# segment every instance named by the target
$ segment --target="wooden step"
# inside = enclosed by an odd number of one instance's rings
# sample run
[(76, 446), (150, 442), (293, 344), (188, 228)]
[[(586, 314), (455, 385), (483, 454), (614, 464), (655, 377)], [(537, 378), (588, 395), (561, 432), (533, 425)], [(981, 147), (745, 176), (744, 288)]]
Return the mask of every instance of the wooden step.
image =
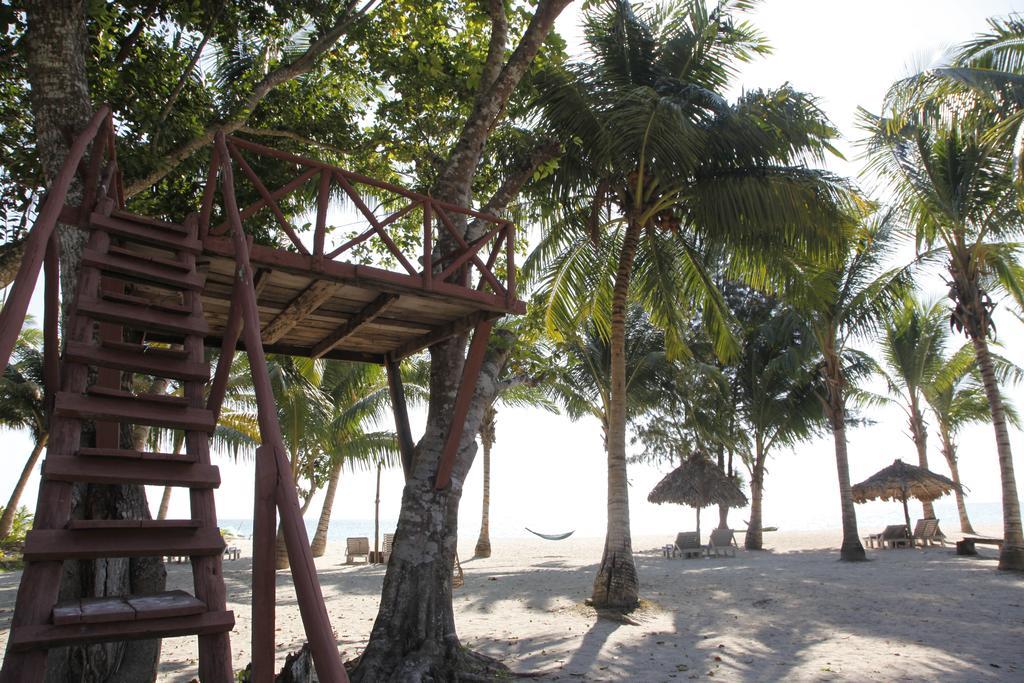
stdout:
[(114, 388), (92, 385), (87, 390), (88, 395), (109, 398), (140, 401), (161, 406), (169, 406), (175, 408), (188, 408), (190, 404), (190, 398), (170, 394), (136, 393)]
[(210, 377), (210, 364), (200, 363), (160, 354), (158, 349), (147, 349), (145, 345), (120, 343), (119, 347), (111, 348), (108, 342), (98, 347), (88, 343), (69, 341), (66, 346), (64, 356), (65, 361), (111, 368), (124, 371), (188, 381), (208, 381)]
[(94, 458), (104, 458), (130, 460), (140, 459), (150, 461), (179, 463), (180, 462), (191, 463), (196, 461), (194, 456), (184, 453), (175, 454), (171, 453), (150, 452), (127, 449), (81, 448), (75, 455), (79, 457)]
[(61, 416), (89, 420), (116, 421), (186, 430), (212, 432), (216, 426), (213, 413), (206, 409), (156, 405), (154, 403), (131, 398), (100, 396), (87, 396), (66, 392), (59, 392), (55, 398), (55, 413)]
[(199, 520), (183, 519), (145, 520), (141, 519), (73, 519), (68, 521), (65, 528), (78, 530), (87, 529), (112, 529), (135, 528), (158, 529), (197, 529), (201, 527)]
[(184, 272), (191, 272), (195, 269), (189, 264), (173, 257), (164, 255), (165, 251), (146, 245), (139, 245), (123, 246), (110, 244), (107, 249), (109, 253), (163, 266), (167, 268)]
[(200, 316), (182, 315), (131, 304), (110, 301), (84, 296), (78, 299), (76, 310), (78, 314), (89, 316), (100, 321), (118, 323), (135, 330), (150, 330), (178, 335), (193, 335), (206, 336), (209, 330), (206, 320)]
[(103, 527), (86, 529), (34, 529), (27, 533), (23, 554), (25, 561), (48, 561), (72, 559), (93, 559), (115, 557), (158, 557), (166, 555), (207, 556), (221, 554), (226, 546), (217, 528), (209, 527), (195, 528)]
[(48, 456), (44, 462), (42, 472), (46, 479), (70, 482), (86, 482), (100, 484), (133, 484), (175, 486), (203, 489), (217, 488), (221, 483), (218, 466), (200, 464), (184, 461), (172, 461), (150, 460), (139, 458), (113, 461), (109, 458), (80, 456)]
[(168, 297), (158, 299), (145, 296), (108, 291), (104, 291), (99, 294), (103, 300), (117, 303), (134, 305), (144, 308), (149, 308), (160, 311), (186, 316), (191, 314), (191, 308), (182, 304), (179, 296), (175, 293), (167, 293)]
[[(158, 618), (140, 618), (133, 607), (136, 618), (129, 621), (122, 621), (35, 625), (24, 625), (13, 629), (10, 635), (9, 647), (17, 651), (48, 648), (79, 643), (147, 639), (193, 635), (205, 635), (231, 631), (235, 625), (232, 611), (204, 612), (200, 614)], [(96, 608), (88, 608), (94, 613), (100, 611)]]
[(202, 250), (201, 242), (185, 234), (113, 216), (106, 216), (99, 213), (92, 213), (90, 219), (92, 227), (131, 241), (147, 244), (174, 251), (198, 255)]
[(159, 286), (185, 290), (197, 291), (202, 289), (204, 278), (186, 266), (184, 269), (170, 267), (164, 263), (139, 255), (124, 255), (128, 250), (120, 250), (115, 254), (112, 246), (111, 253), (103, 254), (90, 249), (83, 250), (82, 264), (98, 268), (103, 272), (133, 281), (155, 284)]
[(190, 232), (186, 226), (180, 224), (166, 221), (157, 218), (135, 214), (121, 209), (114, 209), (110, 215), (116, 218), (146, 225), (186, 235)]

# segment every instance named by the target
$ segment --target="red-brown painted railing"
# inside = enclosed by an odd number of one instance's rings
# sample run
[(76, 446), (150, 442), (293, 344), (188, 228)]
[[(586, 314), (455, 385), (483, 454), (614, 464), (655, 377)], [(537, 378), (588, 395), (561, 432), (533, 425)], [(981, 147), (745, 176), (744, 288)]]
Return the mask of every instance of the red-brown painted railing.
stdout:
[[(83, 183), (83, 198), (80, 213), (90, 211), (101, 186), (100, 177), (105, 174), (109, 181), (116, 202), (121, 198), (120, 180), (113, 151), (113, 127), (110, 108), (103, 105), (93, 116), (74, 142), (55, 180), (49, 189), (26, 240), (24, 256), (0, 316), (0, 368), (5, 367), (9, 361), (26, 316), (29, 304), (44, 262), (47, 270), (44, 282), (44, 326), (47, 331), (44, 350), (46, 390), (49, 396), (58, 389), (59, 376), (56, 321), (58, 316), (58, 252), (55, 228), (64, 208), (69, 190), (90, 145), (100, 135), (90, 157)], [(100, 168), (105, 154), (109, 161), (106, 169)]]
[[(408, 276), (419, 279), (422, 289), (432, 290), (436, 282), (470, 288), (467, 270), (474, 270), (478, 275), (477, 290), (489, 289), (494, 296), (506, 299), (510, 306), (516, 297), (515, 262), (515, 231), (513, 222), (489, 214), (453, 205), (390, 183), (384, 182), (319, 161), (274, 149), (238, 138), (226, 137), (224, 147), (214, 151), (200, 210), (200, 230), (203, 238), (226, 234), (230, 226), (227, 220), (211, 226), (216, 189), (217, 170), (230, 160), (236, 164), (261, 199), (238, 211), (242, 222), (261, 211), (269, 209), (289, 242), (301, 255), (314, 257), (314, 264), (337, 259), (357, 246), (375, 238)], [(342, 191), (369, 227), (328, 252), (326, 246), (327, 220), (331, 189), (336, 186)], [(300, 238), (280, 207), (279, 201), (315, 179), (318, 184), (315, 219), (312, 238), (312, 251)], [(275, 190), (268, 189), (247, 160), (244, 152), (277, 159), (299, 167), (297, 176)], [(389, 231), (389, 227), (418, 210), (422, 212), (422, 250), (414, 259), (402, 251)], [(486, 227), (482, 237), (467, 242), (452, 220), (453, 213), (476, 219)], [(381, 218), (368, 206), (359, 186), (370, 188), (373, 196), (403, 205)], [(457, 246), (449, 254), (434, 253), (439, 242), (452, 242)], [(506, 258), (504, 278), (499, 277), (496, 270), (502, 255)]]
[[(266, 511), (272, 479), (277, 481), (272, 495), (280, 515), (299, 608), (320, 680), (347, 683), (348, 679), (338, 651), (323, 599), (309, 547), (309, 541), (301, 513), (290, 465), (286, 456), (260, 333), (260, 321), (248, 244), (236, 200), (232, 163), (223, 163), (220, 167), (224, 203), (236, 260), (236, 284), (232, 307), (240, 308), (243, 333), (257, 402), (262, 445), (256, 456), (264, 460), (258, 464), (254, 518), (259, 521), (259, 536), (254, 537), (254, 565), (252, 648), (254, 681), (272, 681), (273, 657), (265, 654), (274, 652), (273, 604), (275, 600), (273, 573), (273, 552), (266, 549), (275, 547), (272, 514)], [(215, 140), (217, 157), (229, 160), (229, 152), (223, 133), (218, 133)]]

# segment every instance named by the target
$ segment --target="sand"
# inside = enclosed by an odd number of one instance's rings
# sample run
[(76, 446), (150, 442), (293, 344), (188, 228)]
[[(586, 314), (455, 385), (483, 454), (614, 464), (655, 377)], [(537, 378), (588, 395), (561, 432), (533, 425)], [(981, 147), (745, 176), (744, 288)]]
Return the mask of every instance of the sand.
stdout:
[[(1024, 576), (996, 571), (995, 550), (982, 548), (980, 558), (957, 557), (951, 548), (869, 551), (871, 562), (851, 564), (837, 562), (837, 532), (778, 532), (765, 534), (767, 552), (739, 551), (736, 557), (689, 560), (663, 558), (658, 548), (670, 539), (637, 536), (634, 544), (644, 606), (632, 615), (635, 625), (601, 617), (585, 605), (602, 545), (602, 538), (573, 538), (555, 543), (538, 539), (494, 539), (492, 558), (464, 560), (465, 585), (455, 591), (456, 621), (463, 644), (505, 661), (515, 671), (542, 672), (545, 680), (626, 681), (665, 681), (710, 678), (729, 681), (829, 680), (970, 681), (1024, 681)], [(378, 565), (347, 565), (337, 544), (316, 562), (340, 647), (346, 659), (360, 654), (375, 619), (384, 570)], [(225, 562), (230, 606), (238, 622), (232, 637), (236, 669), (249, 661), (249, 543), (242, 541), (243, 559)], [(304, 639), (289, 575), (278, 575), (278, 662)], [(165, 639), (159, 681), (189, 681), (195, 674), (197, 652), (194, 638)], [(19, 573), (0, 574), (0, 647), (4, 646)], [(191, 575), (187, 565), (168, 565), (168, 587), (190, 589)], [(459, 554), (471, 558), (473, 541), (465, 538)]]

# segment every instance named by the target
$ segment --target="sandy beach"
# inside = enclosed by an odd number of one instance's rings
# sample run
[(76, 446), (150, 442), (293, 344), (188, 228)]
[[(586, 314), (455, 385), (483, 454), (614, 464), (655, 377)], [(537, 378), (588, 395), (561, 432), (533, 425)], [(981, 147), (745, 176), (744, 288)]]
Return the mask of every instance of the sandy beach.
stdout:
[[(624, 681), (665, 681), (709, 678), (732, 681), (794, 680), (1021, 681), (1024, 677), (1024, 576), (996, 571), (995, 551), (985, 548), (977, 558), (957, 557), (951, 547), (870, 552), (870, 563), (838, 563), (835, 532), (778, 532), (765, 534), (766, 552), (739, 551), (736, 557), (693, 560), (665, 559), (658, 548), (669, 539), (642, 536), (633, 539), (645, 606), (633, 614), (634, 625), (603, 618), (584, 605), (603, 543), (600, 538), (573, 538), (559, 542), (519, 539), (494, 539), (492, 558), (464, 560), (465, 585), (455, 591), (456, 619), (463, 644), (505, 661), (514, 671), (543, 673), (548, 680)], [(356, 657), (365, 645), (376, 614), (384, 567), (344, 564), (343, 548), (335, 543), (316, 564), (344, 658)], [(225, 562), (230, 608), (236, 612), (236, 628), (232, 636), (235, 667), (241, 669), (249, 660), (249, 576), (251, 548), (244, 540), (242, 560)], [(278, 662), (304, 639), (289, 575), (281, 572), (278, 583)], [(195, 675), (197, 651), (195, 638), (165, 639), (159, 682), (187, 682)], [(0, 575), (0, 647), (4, 647), (20, 571)], [(168, 565), (168, 588), (191, 589), (191, 573), (186, 565)], [(459, 555), (470, 559), (474, 541), (463, 539)]]

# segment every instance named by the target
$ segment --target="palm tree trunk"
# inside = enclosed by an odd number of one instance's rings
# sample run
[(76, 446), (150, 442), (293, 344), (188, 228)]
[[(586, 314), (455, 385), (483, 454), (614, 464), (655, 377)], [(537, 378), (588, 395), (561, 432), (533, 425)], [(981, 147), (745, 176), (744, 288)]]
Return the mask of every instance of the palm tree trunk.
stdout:
[(1019, 499), (1017, 493), (1011, 448), (1006, 421), (1006, 416), (995, 373), (993, 361), (985, 338), (981, 336), (972, 336), (973, 343), (987, 398), (989, 403), (996, 440), (1002, 487), (1002, 503), (1004, 522), (1004, 543), (1000, 553), (999, 568), (1007, 570), (1024, 570), (1024, 534), (1022, 530)]
[(321, 557), (325, 553), (329, 526), (332, 514), (333, 505), (339, 481), (343, 462), (342, 458), (337, 458), (332, 468), (321, 513), (311, 545), (311, 552), (314, 557)]
[(162, 495), (157, 517), (158, 520), (163, 520), (167, 518), (173, 487), (169, 486), (165, 486)]
[(966, 534), (976, 534), (969, 519), (966, 507), (959, 474), (956, 453), (956, 447), (947, 427), (943, 424), (940, 429), (943, 445), (943, 453), (951, 472), (951, 478), (957, 486), (954, 490), (958, 511), (961, 531)]
[(486, 409), (480, 430), (480, 434), (483, 454), (483, 493), (481, 527), (475, 550), (475, 557), (486, 558), (491, 556), (491, 545), (489, 535), (490, 474), (490, 463), (491, 451), (496, 437), (495, 429), (496, 412), (492, 404)]
[[(928, 470), (927, 443), (927, 431), (917, 395), (915, 393), (911, 395), (910, 408), (911, 415), (910, 420), (911, 433), (918, 453), (919, 466)], [(922, 501), (923, 518), (930, 519), (935, 519), (933, 503), (929, 501)]]
[(610, 399), (607, 458), (608, 476), (608, 512), (605, 544), (602, 558), (594, 583), (592, 601), (597, 607), (632, 608), (638, 603), (639, 583), (631, 546), (626, 458), (626, 396), (625, 329), (628, 290), (642, 226), (630, 217), (620, 254), (613, 293), (611, 317)]
[(745, 549), (750, 550), (763, 550), (762, 514), (763, 486), (765, 463), (765, 453), (761, 434), (755, 434), (755, 461), (752, 469), (750, 486), (751, 492), (751, 508), (747, 531), (745, 537)]
[(22, 495), (27, 484), (33, 473), (40, 456), (47, 444), (48, 434), (42, 434), (37, 440), (6, 506), (0, 519), (0, 539), (6, 538), (12, 529), (15, 515)]
[(379, 460), (377, 464), (376, 481), (375, 508), (374, 519), (374, 550), (376, 562), (381, 560), (379, 543), (380, 535), (380, 501), (381, 479), (382, 464)]
[(861, 561), (866, 559), (866, 553), (860, 540), (849, 472), (848, 447), (845, 426), (845, 407), (841, 396), (829, 402), (828, 408), (834, 441), (840, 497), (843, 538), (840, 553), (840, 559), (846, 561)]
[[(718, 528), (723, 529), (729, 528), (727, 518), (729, 509), (727, 505), (721, 504), (719, 506), (719, 521)], [(730, 474), (726, 467), (724, 451), (725, 451), (724, 446), (719, 445), (718, 462), (719, 467), (726, 475)]]

